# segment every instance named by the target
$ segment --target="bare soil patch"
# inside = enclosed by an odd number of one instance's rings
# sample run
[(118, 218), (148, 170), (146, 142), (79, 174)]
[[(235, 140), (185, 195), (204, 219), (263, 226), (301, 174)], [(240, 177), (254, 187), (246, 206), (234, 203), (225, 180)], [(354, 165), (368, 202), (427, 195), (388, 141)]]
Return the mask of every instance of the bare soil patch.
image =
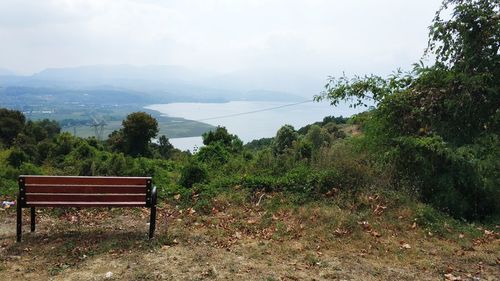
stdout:
[(39, 211), (36, 233), (29, 233), (29, 223), (25, 222), (25, 234), (21, 243), (15, 243), (15, 210), (5, 210), (0, 213), (0, 275), (5, 280), (497, 280), (500, 275), (500, 242), (498, 234), (493, 231), (485, 230), (485, 235), (479, 239), (460, 241), (438, 238), (410, 225), (404, 229), (397, 225), (391, 230), (391, 223), (381, 224), (358, 225), (360, 231), (350, 232), (328, 226), (324, 221), (328, 219), (328, 212), (277, 212), (271, 215), (259, 208), (231, 207), (221, 211), (214, 209), (213, 214), (201, 215), (191, 209), (181, 211), (167, 206), (159, 209), (158, 230), (155, 240), (147, 240), (148, 211), (136, 209), (67, 210), (59, 211), (46, 209)]

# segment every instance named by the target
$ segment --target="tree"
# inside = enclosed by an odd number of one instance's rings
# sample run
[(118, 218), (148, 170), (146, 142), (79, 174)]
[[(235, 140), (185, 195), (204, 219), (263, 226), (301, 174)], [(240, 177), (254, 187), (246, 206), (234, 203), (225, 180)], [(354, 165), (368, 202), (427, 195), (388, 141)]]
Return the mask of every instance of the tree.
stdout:
[(149, 155), (149, 146), (151, 139), (155, 137), (159, 131), (158, 126), (157, 120), (150, 115), (144, 112), (135, 112), (128, 115), (122, 123), (123, 127), (123, 131), (122, 132), (125, 145), (125, 152), (130, 155), (134, 156), (143, 155)]
[(28, 160), (28, 156), (23, 151), (16, 149), (12, 151), (11, 151), (10, 155), (7, 158), (7, 162), (12, 166), (16, 168), (19, 168), (23, 162), (27, 161)]
[(159, 139), (159, 144), (158, 149), (161, 156), (166, 159), (170, 158), (175, 149), (173, 145), (170, 142), (168, 138), (164, 135), (162, 135)]
[[(457, 69), (468, 74), (485, 73), (498, 74), (494, 77), (498, 78), (499, 64), (500, 28), (500, 2), (497, 0), (444, 0), (442, 6), (438, 11), (430, 27), (429, 42), (427, 52), (435, 55), (438, 62), (451, 68)], [(447, 16), (450, 6), (453, 10), (450, 19), (443, 19)]]
[(203, 144), (207, 146), (214, 145), (217, 143), (227, 150), (231, 152), (240, 152), (243, 148), (243, 144), (241, 140), (235, 135), (229, 133), (226, 128), (221, 126), (217, 126), (216, 129), (202, 134)]
[(294, 141), (296, 141), (298, 136), (293, 126), (289, 125), (283, 125), (277, 132), (276, 136), (273, 141), (273, 151), (275, 155), (282, 154), (288, 149), (292, 147)]
[(13, 142), (17, 135), (23, 130), (25, 123), (25, 116), (19, 111), (15, 110), (11, 110), (3, 108), (0, 108), (0, 141), (4, 143), (5, 145), (10, 146)]
[(500, 159), (500, 112), (498, 108), (500, 101), (500, 19), (499, 14), (500, 6), (498, 0), (445, 0), (430, 27), (428, 46), (426, 52), (435, 58), (434, 65), (415, 64), (412, 71), (405, 73), (399, 70), (387, 78), (372, 75), (334, 78), (330, 77), (324, 92), (314, 99), (328, 99), (334, 105), (343, 100), (349, 101), (354, 106), (376, 104), (377, 108), (371, 112), (364, 126), (366, 135), (365, 142), (386, 161), (390, 159), (396, 166), (400, 176), (413, 181), (420, 190), (422, 198), (433, 205), (458, 217), (481, 218), (500, 212), (500, 202), (490, 199), (500, 197), (500, 176), (497, 164), (490, 159)]
[(220, 165), (226, 163), (230, 157), (229, 151), (223, 144), (219, 142), (214, 143), (201, 147), (196, 155), (196, 159), (197, 159), (201, 162), (214, 165)]
[(327, 132), (319, 126), (317, 125), (313, 125), (309, 130), (306, 136), (306, 140), (307, 140), (311, 143), (312, 147), (313, 150), (316, 151), (324, 145), (330, 142), (330, 137)]
[(229, 134), (226, 128), (221, 126), (217, 126), (215, 130), (212, 130), (207, 132), (202, 135), (203, 143), (205, 145), (209, 145), (215, 142), (219, 142), (223, 144), (225, 146), (230, 146), (232, 141), (234, 137), (233, 135)]
[(23, 130), (24, 134), (32, 138), (33, 142), (37, 143), (43, 140), (48, 138), (50, 139), (54, 137), (60, 133), (61, 129), (59, 124), (56, 120), (42, 119), (44, 120), (34, 121), (29, 120), (26, 124)]
[(107, 141), (107, 143), (112, 151), (119, 152), (125, 152), (126, 150), (125, 141), (123, 133), (123, 127), (122, 129), (116, 130), (109, 134)]
[(182, 168), (181, 172), (181, 176), (179, 180), (179, 184), (184, 187), (188, 188), (192, 188), (194, 184), (199, 183), (205, 182), (208, 178), (208, 174), (205, 168), (196, 162), (191, 162)]

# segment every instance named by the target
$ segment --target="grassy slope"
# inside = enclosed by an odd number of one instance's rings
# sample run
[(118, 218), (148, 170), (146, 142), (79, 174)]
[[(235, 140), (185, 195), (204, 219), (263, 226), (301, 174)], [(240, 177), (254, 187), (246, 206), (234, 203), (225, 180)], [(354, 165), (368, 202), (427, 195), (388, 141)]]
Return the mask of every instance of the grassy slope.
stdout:
[(493, 280), (500, 275), (499, 261), (500, 243), (498, 232), (462, 223), (443, 217), (433, 220), (436, 215), (424, 205), (411, 201), (406, 196), (373, 191), (356, 195), (338, 194), (324, 200), (299, 204), (293, 196), (281, 194), (251, 194), (237, 188), (229, 193), (219, 195), (210, 214), (201, 214), (191, 209), (182, 210), (175, 207), (175, 201), (160, 208), (156, 239), (146, 241), (148, 210), (122, 209), (77, 212), (73, 210), (57, 211), (41, 210), (36, 234), (29, 234), (29, 227), (25, 227), (24, 242), (15, 244), (15, 213), (13, 209), (1, 211), (0, 238), (0, 274), (12, 280), (43, 280), (49, 278), (56, 280), (102, 280), (107, 272), (112, 272), (114, 280), (350, 280), (440, 280), (455, 277), (467, 278), (478, 277), (482, 280)]
[[(213, 126), (204, 123), (182, 119), (183, 118), (157, 118), (159, 125), (159, 136), (165, 135), (169, 138), (175, 138), (199, 136), (213, 128)], [(76, 136), (85, 138), (95, 136), (95, 131), (93, 127), (87, 126), (78, 126), (74, 127), (66, 127), (61, 130), (73, 134), (76, 130)], [(122, 121), (107, 121), (102, 134), (104, 139), (115, 130), (119, 130), (122, 126)]]
[[(156, 118), (159, 124), (159, 135), (165, 135), (169, 138), (174, 138), (200, 136), (204, 133), (214, 128), (213, 126), (208, 124), (176, 117), (172, 117), (162, 116), (159, 112), (146, 109), (140, 106), (110, 106), (83, 108), (79, 108), (75, 106), (64, 105), (66, 106), (59, 106), (57, 111), (52, 114), (34, 114), (29, 116), (30, 119), (53, 119), (57, 121), (61, 121), (65, 119), (79, 120), (83, 120), (91, 123), (92, 117), (96, 118), (99, 121), (104, 120), (106, 124), (103, 130), (102, 138), (105, 138), (114, 131), (120, 129), (122, 121), (130, 113), (138, 111), (144, 111)], [(76, 132), (76, 136), (85, 138), (87, 137), (96, 136), (94, 128), (88, 125), (71, 126), (63, 127), (62, 131), (73, 133)]]

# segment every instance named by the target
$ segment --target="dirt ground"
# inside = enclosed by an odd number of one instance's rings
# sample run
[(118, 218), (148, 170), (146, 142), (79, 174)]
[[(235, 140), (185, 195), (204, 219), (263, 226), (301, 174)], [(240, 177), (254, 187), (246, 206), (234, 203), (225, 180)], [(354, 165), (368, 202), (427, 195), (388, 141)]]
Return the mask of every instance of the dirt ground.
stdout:
[(200, 215), (193, 210), (181, 212), (166, 208), (160, 209), (156, 237), (150, 242), (147, 238), (148, 210), (132, 209), (105, 209), (86, 211), (67, 210), (61, 211), (46, 209), (38, 211), (37, 229), (35, 233), (29, 233), (29, 210), (24, 211), (24, 234), (22, 243), (15, 243), (15, 209), (0, 211), (0, 277), (4, 280), (500, 280), (500, 242), (498, 233), (486, 231), (483, 238), (460, 243), (423, 234), (419, 230), (407, 231), (386, 229), (376, 232), (345, 233), (340, 230), (317, 226), (322, 222), (313, 219), (296, 224), (292, 214), (276, 214), (270, 218), (271, 223), (261, 224), (265, 217), (259, 210), (224, 212), (218, 212), (208, 215)]

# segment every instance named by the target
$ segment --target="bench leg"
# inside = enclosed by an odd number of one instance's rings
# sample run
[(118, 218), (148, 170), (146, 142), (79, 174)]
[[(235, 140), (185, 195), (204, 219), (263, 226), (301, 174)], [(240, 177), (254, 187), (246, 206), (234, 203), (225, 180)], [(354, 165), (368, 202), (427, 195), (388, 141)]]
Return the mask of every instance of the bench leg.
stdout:
[(18, 199), (17, 206), (17, 216), (16, 241), (19, 242), (21, 241), (22, 233), (22, 208), (20, 204), (20, 202)]
[(149, 238), (150, 239), (152, 239), (154, 235), (155, 228), (156, 222), (156, 206), (152, 206), (151, 208), (150, 221)]
[(33, 207), (31, 207), (31, 232), (34, 232), (35, 230), (36, 219), (35, 208)]

